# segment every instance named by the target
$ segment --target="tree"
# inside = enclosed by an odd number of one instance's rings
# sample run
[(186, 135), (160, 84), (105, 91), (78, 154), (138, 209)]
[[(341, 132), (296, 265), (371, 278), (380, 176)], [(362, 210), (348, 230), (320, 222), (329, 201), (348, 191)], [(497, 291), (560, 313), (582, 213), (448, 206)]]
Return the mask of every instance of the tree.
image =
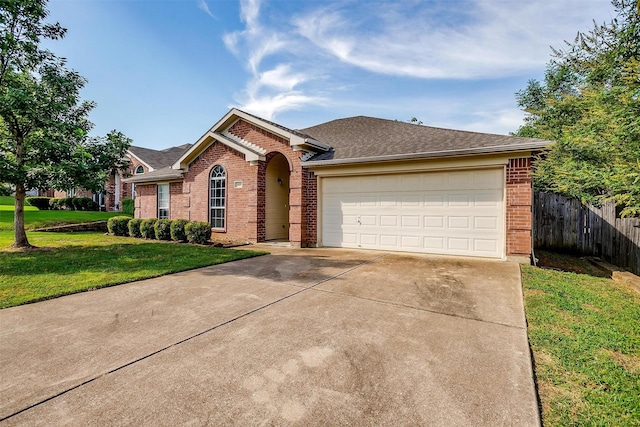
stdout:
[(549, 139), (557, 142), (549, 152), (537, 159), (534, 172), (534, 182), (537, 188), (579, 198), (584, 202), (597, 204), (612, 199), (621, 207), (623, 216), (640, 215), (640, 3), (628, 0), (613, 0), (617, 16), (611, 22), (595, 26), (589, 32), (579, 32), (573, 42), (566, 42), (566, 49), (552, 49), (553, 58), (548, 65), (543, 82), (532, 80), (525, 89), (516, 94), (517, 103), (528, 113), (516, 135)]
[(87, 118), (95, 103), (80, 100), (80, 91), (87, 81), (76, 72), (66, 69), (65, 61), (39, 46), (42, 38), (57, 39), (63, 37), (66, 31), (59, 23), (49, 24), (42, 22), (47, 18), (46, 0), (0, 0), (0, 181), (15, 185), (15, 238), (13, 247), (20, 248), (30, 247), (24, 227), (24, 202), (26, 190), (32, 188), (40, 189), (81, 187), (93, 191), (102, 191), (110, 173), (115, 169), (124, 169), (123, 159), (131, 141), (119, 132), (113, 131), (104, 137), (93, 137), (88, 135), (93, 125)]

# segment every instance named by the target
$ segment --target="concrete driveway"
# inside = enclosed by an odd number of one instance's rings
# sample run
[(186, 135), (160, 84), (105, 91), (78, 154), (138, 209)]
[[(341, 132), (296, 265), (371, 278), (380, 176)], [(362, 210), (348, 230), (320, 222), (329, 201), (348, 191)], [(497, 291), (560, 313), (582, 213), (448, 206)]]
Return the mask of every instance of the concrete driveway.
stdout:
[(518, 265), (506, 262), (336, 249), (297, 249), (268, 247), (272, 255), (215, 266), (0, 311), (0, 425), (403, 425), (540, 425), (523, 313)]

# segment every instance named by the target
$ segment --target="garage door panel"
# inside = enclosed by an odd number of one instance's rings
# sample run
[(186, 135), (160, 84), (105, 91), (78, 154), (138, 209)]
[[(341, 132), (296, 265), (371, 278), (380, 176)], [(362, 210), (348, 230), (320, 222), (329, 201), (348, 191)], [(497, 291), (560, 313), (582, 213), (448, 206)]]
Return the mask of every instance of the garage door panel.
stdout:
[(474, 205), (477, 207), (495, 207), (499, 205), (502, 201), (502, 191), (494, 191), (492, 192), (479, 192), (474, 195)]
[(445, 237), (439, 237), (429, 236), (423, 238), (423, 248), (427, 250), (436, 251), (439, 253), (444, 250), (445, 246), (444, 247)]
[(399, 201), (397, 196), (396, 195), (388, 194), (381, 194), (379, 198), (380, 200), (380, 206), (383, 207), (395, 207), (399, 206)]
[(395, 234), (391, 235), (381, 234), (380, 237), (380, 245), (386, 248), (397, 248), (398, 246), (398, 242), (399, 236)]
[(469, 217), (465, 216), (452, 216), (448, 217), (448, 228), (451, 229), (462, 229), (467, 230), (471, 227), (469, 227), (470, 220), (469, 222)]
[(494, 239), (474, 239), (474, 250), (489, 253), (494, 253), (498, 248), (498, 241)]
[(376, 196), (362, 196), (359, 201), (361, 207), (374, 207), (378, 205), (378, 197)]
[(448, 206), (453, 207), (469, 207), (470, 205), (470, 196), (472, 195), (466, 194), (452, 194), (448, 196)]
[(439, 216), (424, 216), (424, 228), (437, 229), (444, 229), (445, 227), (445, 217), (441, 215), (437, 215)]
[(377, 235), (375, 234), (360, 234), (360, 242), (362, 245), (373, 246), (377, 246)]
[[(363, 177), (323, 178), (322, 209), (322, 243), (327, 246), (359, 247), (448, 254), (502, 257), (504, 252), (503, 175), (503, 169), (422, 173), (410, 175), (386, 175)], [(479, 188), (480, 184), (495, 188)]]
[(447, 239), (447, 248), (452, 250), (459, 251), (468, 251), (471, 247), (471, 238), (451, 238), (451, 237)]
[(444, 194), (426, 194), (424, 197), (424, 206), (427, 207), (444, 207), (445, 205)]
[(418, 249), (421, 247), (420, 244), (420, 240), (421, 240), (419, 236), (409, 235), (402, 235), (401, 238), (401, 245), (403, 249)]
[(483, 217), (476, 216), (473, 218), (474, 224), (474, 228), (478, 230), (493, 230), (498, 231), (498, 226), (499, 218), (495, 216)]
[(360, 224), (364, 226), (373, 226), (377, 225), (378, 221), (377, 220), (378, 217), (374, 215), (361, 215), (360, 218)]
[(414, 195), (410, 195), (406, 194), (408, 195), (402, 195), (401, 200), (401, 207), (405, 208), (406, 207), (420, 207), (421, 205), (421, 200), (420, 196), (416, 194)]
[(477, 170), (472, 172), (473, 174), (473, 178), (474, 188), (479, 189), (502, 189), (503, 183), (504, 178), (502, 173), (497, 173), (493, 170)]
[(416, 228), (420, 227), (420, 217), (417, 215), (403, 215), (401, 218), (401, 227), (406, 228)]
[(396, 227), (398, 224), (398, 217), (395, 215), (381, 215), (380, 218), (380, 225), (383, 227)]

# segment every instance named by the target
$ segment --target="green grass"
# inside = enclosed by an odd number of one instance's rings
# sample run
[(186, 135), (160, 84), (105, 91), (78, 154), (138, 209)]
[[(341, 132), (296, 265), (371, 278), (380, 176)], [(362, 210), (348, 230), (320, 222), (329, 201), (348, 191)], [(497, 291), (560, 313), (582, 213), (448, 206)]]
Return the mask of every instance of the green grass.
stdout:
[[(58, 225), (105, 220), (113, 216), (122, 215), (122, 212), (100, 212), (68, 211), (64, 210), (56, 211), (41, 211), (31, 206), (25, 206), (25, 229), (30, 230)], [(3, 196), (0, 199), (0, 230), (13, 230), (14, 212), (13, 197)]]
[[(22, 251), (9, 248), (13, 241), (13, 208), (3, 196), (0, 200), (0, 309), (70, 294), (124, 283), (265, 254), (265, 252), (237, 250), (110, 236), (99, 233), (56, 233), (28, 232), (29, 242), (37, 248)], [(35, 211), (25, 212), (26, 229), (31, 229), (47, 224), (54, 224), (89, 221), (107, 218), (120, 213), (57, 211)]]
[[(543, 424), (547, 426), (640, 426), (640, 295), (627, 286), (615, 282), (610, 279), (587, 274), (557, 271), (525, 266), (522, 271), (528, 331), (535, 362), (535, 370), (542, 407)], [(573, 258), (577, 270), (589, 270), (583, 261)], [(569, 262), (566, 256), (562, 262)]]

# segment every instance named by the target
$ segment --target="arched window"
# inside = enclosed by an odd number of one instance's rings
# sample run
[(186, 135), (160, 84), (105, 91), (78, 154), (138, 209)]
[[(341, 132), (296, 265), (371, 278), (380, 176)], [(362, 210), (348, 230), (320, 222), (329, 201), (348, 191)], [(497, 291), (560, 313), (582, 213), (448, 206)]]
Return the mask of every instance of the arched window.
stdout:
[(143, 166), (139, 165), (140, 166), (137, 166), (134, 172), (134, 174), (142, 174), (144, 173), (144, 169)]
[(224, 169), (221, 165), (217, 165), (212, 168), (210, 179), (210, 223), (213, 229), (225, 229), (226, 185), (226, 174)]

